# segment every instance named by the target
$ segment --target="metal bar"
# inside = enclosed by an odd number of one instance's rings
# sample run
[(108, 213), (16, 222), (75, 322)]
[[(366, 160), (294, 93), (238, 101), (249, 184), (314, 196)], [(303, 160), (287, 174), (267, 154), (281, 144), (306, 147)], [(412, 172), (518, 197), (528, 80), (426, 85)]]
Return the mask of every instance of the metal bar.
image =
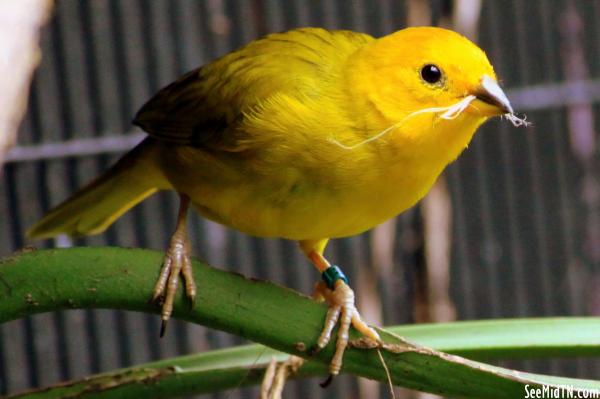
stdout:
[(44, 160), (52, 160), (73, 157), (81, 157), (102, 154), (107, 154), (124, 152), (136, 145), (144, 139), (145, 134), (137, 132), (123, 135), (111, 134), (96, 138), (75, 139), (54, 143), (46, 143), (37, 145), (21, 146), (15, 146), (9, 153), (7, 157), (7, 162), (28, 162)]
[(564, 82), (556, 84), (545, 84), (526, 86), (519, 88), (514, 88), (508, 91), (508, 95), (514, 108), (520, 111), (529, 111), (555, 108), (572, 105), (596, 103), (600, 101), (600, 80), (593, 79), (591, 80), (585, 80), (568, 82)]
[[(47, 160), (103, 154), (120, 153), (126, 151), (139, 143), (146, 135), (138, 132), (131, 132), (123, 135), (105, 134), (98, 138), (78, 139), (67, 140), (59, 143), (46, 143), (37, 145), (15, 146), (7, 155), (7, 163)], [(520, 111), (531, 111), (544, 109), (555, 108), (584, 103), (586, 104), (600, 102), (600, 80), (585, 80), (574, 82), (567, 82), (556, 84), (547, 84), (527, 86), (508, 90), (508, 96), (513, 104), (514, 108)]]

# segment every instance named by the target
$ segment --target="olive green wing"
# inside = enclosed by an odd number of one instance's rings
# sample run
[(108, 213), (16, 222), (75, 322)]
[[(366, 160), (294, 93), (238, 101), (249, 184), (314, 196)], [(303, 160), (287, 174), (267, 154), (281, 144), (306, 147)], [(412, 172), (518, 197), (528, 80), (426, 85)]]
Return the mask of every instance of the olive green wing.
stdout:
[(189, 72), (161, 90), (141, 108), (132, 122), (141, 127), (152, 137), (169, 143), (198, 146), (235, 151), (239, 140), (245, 138), (239, 128), (247, 115), (258, 109), (260, 105), (276, 94), (318, 96), (328, 80), (339, 74), (343, 62), (356, 48), (373, 39), (368, 35), (347, 31), (329, 31), (317, 28), (305, 28), (266, 36), (204, 66)]
[(218, 107), (216, 103), (212, 104), (209, 100), (215, 96), (207, 85), (207, 79), (204, 75), (202, 67), (187, 73), (172, 83), (162, 89), (143, 106), (137, 113), (133, 121), (134, 124), (140, 127), (152, 137), (159, 140), (175, 144), (194, 145), (200, 145), (216, 139), (233, 123), (233, 119), (227, 117), (227, 113)]

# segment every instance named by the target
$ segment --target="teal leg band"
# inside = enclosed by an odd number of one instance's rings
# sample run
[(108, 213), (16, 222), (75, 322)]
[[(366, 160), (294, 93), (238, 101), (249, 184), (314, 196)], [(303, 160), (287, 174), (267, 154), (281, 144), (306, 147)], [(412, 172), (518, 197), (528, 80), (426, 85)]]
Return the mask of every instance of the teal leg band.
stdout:
[(335, 283), (338, 279), (344, 281), (347, 285), (349, 284), (348, 279), (341, 269), (338, 266), (334, 265), (326, 269), (322, 274), (322, 279), (326, 284), (328, 288), (333, 290), (335, 287)]

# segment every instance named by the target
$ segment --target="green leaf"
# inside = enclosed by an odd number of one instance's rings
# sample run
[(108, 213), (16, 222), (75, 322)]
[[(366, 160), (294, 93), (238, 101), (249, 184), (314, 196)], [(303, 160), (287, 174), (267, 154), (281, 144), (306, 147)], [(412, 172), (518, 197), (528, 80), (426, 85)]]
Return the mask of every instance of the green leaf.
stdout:
[[(157, 313), (158, 309), (147, 303), (162, 260), (162, 254), (154, 251), (110, 248), (75, 248), (66, 250), (50, 250), (21, 253), (0, 261), (0, 322), (51, 310), (74, 308), (113, 308)], [(271, 283), (252, 280), (195, 262), (194, 271), (199, 290), (196, 307), (190, 312), (181, 292), (175, 303), (175, 317), (217, 328), (289, 353), (306, 356), (299, 348), (313, 345), (319, 333), (326, 311), (326, 307), (290, 290)], [(563, 319), (453, 323), (434, 326), (407, 326), (398, 331), (404, 336), (438, 348), (481, 358), (499, 358), (503, 353), (518, 356), (598, 354), (599, 344), (591, 332), (598, 331), (599, 319), (580, 319), (569, 321)], [(525, 396), (525, 385), (538, 387), (542, 384), (566, 384), (581, 388), (600, 388), (600, 382), (544, 376), (518, 372), (484, 364), (410, 343), (389, 332), (381, 332), (387, 347), (381, 351), (390, 370), (394, 384), (453, 397), (486, 398), (512, 398)], [(243, 347), (166, 361), (118, 372), (119, 378), (111, 374), (84, 386), (89, 397), (124, 397), (165, 398), (200, 392), (207, 392), (257, 381), (262, 374), (261, 367), (252, 368), (252, 362), (264, 362), (273, 355), (282, 356), (268, 350), (257, 361), (257, 347)], [(346, 351), (343, 371), (385, 382), (386, 376), (375, 349), (354, 349)], [(301, 370), (305, 374), (319, 374), (324, 372), (334, 349), (329, 345)], [(227, 373), (233, 369), (249, 375), (241, 381), (240, 375)], [(53, 388), (44, 393), (49, 396), (58, 388)]]
[(600, 317), (557, 317), (555, 318), (535, 318), (487, 320), (411, 325), (391, 328), (390, 331), (423, 345), (443, 351), (478, 360), (503, 359), (510, 359), (587, 356), (600, 356)]

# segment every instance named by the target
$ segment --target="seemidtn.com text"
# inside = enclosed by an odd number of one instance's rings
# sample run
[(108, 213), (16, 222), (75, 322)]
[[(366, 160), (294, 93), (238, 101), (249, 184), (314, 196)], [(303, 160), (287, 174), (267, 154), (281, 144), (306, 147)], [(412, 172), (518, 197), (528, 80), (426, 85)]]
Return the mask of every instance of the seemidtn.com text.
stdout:
[(525, 387), (524, 399), (569, 399), (592, 398), (600, 398), (600, 389), (590, 389), (578, 388), (568, 385), (563, 385), (549, 386), (551, 385), (533, 386), (527, 384)]

